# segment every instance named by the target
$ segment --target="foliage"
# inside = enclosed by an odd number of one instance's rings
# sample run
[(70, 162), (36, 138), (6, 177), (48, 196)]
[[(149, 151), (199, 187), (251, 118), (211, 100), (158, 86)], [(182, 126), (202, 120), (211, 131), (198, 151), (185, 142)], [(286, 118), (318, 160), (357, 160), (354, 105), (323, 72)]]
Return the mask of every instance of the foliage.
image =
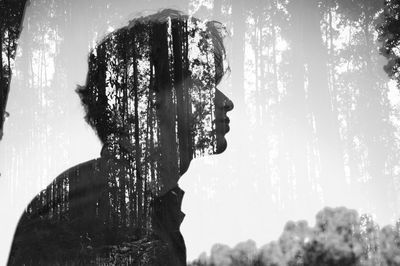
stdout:
[(400, 265), (400, 221), (398, 221), (395, 226), (386, 226), (382, 228), (379, 241), (380, 241), (381, 252), (384, 259), (388, 266), (396, 265)]
[(398, 81), (400, 78), (399, 74), (400, 70), (400, 56), (399, 52), (400, 40), (400, 20), (399, 16), (400, 12), (400, 1), (396, 0), (386, 0), (383, 12), (381, 14), (381, 22), (378, 26), (379, 38), (382, 43), (382, 46), (380, 50), (381, 54), (385, 56), (388, 60), (388, 62), (384, 69), (388, 74), (391, 77)]
[(311, 227), (304, 221), (294, 222), (288, 221), (278, 241), (271, 242), (257, 249), (253, 241), (242, 242), (233, 248), (220, 244), (214, 245), (208, 258), (204, 253), (200, 258), (189, 264), (191, 266), (208, 266), (221, 265), (228, 266), (232, 265), (255, 266), (311, 265), (344, 266), (369, 265), (398, 265), (400, 260), (400, 221), (394, 226), (386, 226), (380, 230), (369, 215), (358, 216), (358, 212), (344, 207), (332, 208), (327, 207), (317, 213), (315, 226)]
[(8, 96), (12, 70), (16, 53), (17, 44), (20, 33), (25, 8), (26, 0), (16, 0), (12, 1), (6, 0), (2, 0), (0, 3), (0, 140), (2, 139), (3, 131), (3, 124), (7, 114), (5, 110)]

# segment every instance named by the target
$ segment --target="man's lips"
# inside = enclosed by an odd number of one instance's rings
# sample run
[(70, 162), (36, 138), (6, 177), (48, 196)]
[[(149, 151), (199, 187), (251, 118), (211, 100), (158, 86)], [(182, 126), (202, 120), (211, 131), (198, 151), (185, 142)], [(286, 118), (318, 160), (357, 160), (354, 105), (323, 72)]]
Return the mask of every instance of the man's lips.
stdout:
[(225, 133), (228, 133), (230, 130), (230, 125), (229, 127), (230, 119), (226, 116), (224, 120), (223, 119), (224, 125)]
[(225, 133), (228, 133), (230, 131), (230, 127), (227, 123), (225, 126)]

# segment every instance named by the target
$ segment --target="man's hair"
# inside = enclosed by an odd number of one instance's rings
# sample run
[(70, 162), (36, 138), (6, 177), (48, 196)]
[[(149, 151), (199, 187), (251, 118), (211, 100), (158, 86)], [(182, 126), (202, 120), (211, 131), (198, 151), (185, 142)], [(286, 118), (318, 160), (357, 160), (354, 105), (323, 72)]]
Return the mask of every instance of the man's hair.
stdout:
[[(165, 9), (155, 14), (136, 18), (130, 21), (128, 25), (112, 32), (104, 37), (89, 53), (88, 64), (88, 72), (85, 86), (79, 86), (76, 90), (79, 95), (86, 112), (85, 119), (96, 131), (101, 141), (105, 143), (109, 134), (118, 134), (118, 127), (115, 122), (115, 118), (108, 108), (110, 95), (116, 95), (115, 90), (129, 90), (129, 83), (132, 83), (127, 76), (127, 82), (121, 82), (121, 72), (113, 73), (110, 68), (117, 71), (125, 71), (129, 75), (134, 70), (126, 68), (126, 64), (131, 63), (130, 58), (133, 53), (137, 58), (147, 53), (151, 61), (151, 54), (155, 53), (151, 39), (153, 35), (153, 30), (155, 26), (164, 28), (166, 33), (171, 35), (170, 30), (175, 25), (185, 26), (187, 31), (183, 33), (187, 38), (191, 37), (191, 41), (196, 42), (198, 47), (206, 47), (206, 53), (212, 54), (213, 62), (213, 83), (216, 85), (220, 82), (227, 69), (225, 64), (226, 54), (223, 42), (226, 31), (224, 27), (221, 23), (214, 21), (202, 22), (195, 18), (185, 15), (178, 10)], [(136, 64), (136, 68), (145, 66), (150, 62), (141, 61), (134, 59), (133, 64)], [(186, 54), (187, 58), (183, 58), (189, 66), (189, 58), (191, 55)], [(118, 64), (125, 65), (126, 69), (120, 69)], [(168, 45), (170, 50), (173, 42), (170, 39)], [(191, 71), (187, 71), (189, 76), (193, 74)], [(142, 80), (147, 80), (143, 76)], [(192, 28), (188, 27), (189, 23)]]

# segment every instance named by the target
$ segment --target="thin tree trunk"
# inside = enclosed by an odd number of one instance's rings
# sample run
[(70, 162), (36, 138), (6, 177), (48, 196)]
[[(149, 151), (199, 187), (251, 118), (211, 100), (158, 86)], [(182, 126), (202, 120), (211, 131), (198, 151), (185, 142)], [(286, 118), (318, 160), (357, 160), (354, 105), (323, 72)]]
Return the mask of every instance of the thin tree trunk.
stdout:
[(152, 57), (155, 69), (155, 77), (156, 99), (159, 104), (159, 108), (157, 112), (160, 135), (159, 142), (161, 147), (160, 162), (160, 174), (159, 178), (162, 183), (161, 193), (166, 193), (165, 189), (174, 187), (177, 183), (179, 176), (175, 124), (175, 111), (172, 94), (172, 84), (169, 71), (168, 42), (167, 33), (167, 23), (153, 26), (153, 46)]
[(186, 34), (184, 30), (184, 25), (180, 22), (176, 20), (172, 22), (173, 55), (174, 63), (174, 86), (176, 91), (177, 105), (178, 132), (179, 150), (180, 172), (181, 176), (188, 169), (191, 158), (191, 154), (189, 152), (189, 140), (187, 136), (190, 134), (188, 119), (188, 114), (186, 110), (186, 102), (188, 99), (184, 97), (184, 90), (188, 90), (188, 88), (184, 87), (184, 82), (187, 77), (186, 74), (188, 72), (184, 67), (183, 63), (184, 61), (182, 49), (183, 47), (183, 39)]
[[(332, 101), (328, 86), (327, 65), (327, 52), (323, 45), (318, 6), (317, 0), (310, 1), (302, 1), (309, 15), (304, 16), (304, 21), (305, 43), (305, 52), (306, 56), (305, 61), (308, 67), (308, 86), (309, 102), (315, 121), (315, 127), (321, 162), (321, 171), (322, 175), (325, 180), (325, 193), (329, 194), (333, 184), (344, 187), (344, 168), (342, 151), (338, 125), (338, 119), (335, 115), (332, 109)], [(334, 197), (334, 195), (329, 196)]]
[(143, 214), (144, 216), (143, 207), (143, 179), (141, 165), (141, 159), (142, 155), (140, 141), (140, 133), (138, 105), (139, 101), (139, 96), (138, 89), (139, 91), (138, 80), (137, 57), (136, 51), (137, 53), (136, 47), (133, 47), (133, 67), (134, 85), (133, 83), (134, 89), (134, 118), (135, 130), (134, 134), (135, 144), (135, 159), (136, 179), (136, 183), (137, 209), (137, 222), (140, 234), (142, 234), (145, 228), (144, 219)]
[(236, 107), (239, 115), (245, 113), (244, 107), (245, 107), (244, 75), (245, 51), (245, 43), (246, 21), (246, 10), (247, 4), (245, 1), (241, 1), (231, 0), (232, 11), (233, 27), (233, 35), (232, 39), (233, 43), (233, 54), (235, 55), (232, 59), (232, 84), (235, 84), (235, 89), (237, 101)]

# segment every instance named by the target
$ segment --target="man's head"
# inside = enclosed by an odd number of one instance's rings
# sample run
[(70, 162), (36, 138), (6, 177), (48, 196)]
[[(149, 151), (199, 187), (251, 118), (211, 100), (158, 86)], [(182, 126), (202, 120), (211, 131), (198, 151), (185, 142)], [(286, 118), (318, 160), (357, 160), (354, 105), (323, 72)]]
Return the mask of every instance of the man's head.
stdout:
[(192, 158), (206, 154), (216, 154), (225, 150), (226, 144), (224, 136), (229, 130), (229, 120), (225, 113), (233, 108), (233, 103), (215, 88), (226, 71), (225, 64), (225, 51), (223, 43), (224, 30), (221, 24), (216, 22), (202, 22), (173, 10), (164, 10), (156, 14), (131, 20), (129, 25), (108, 34), (89, 54), (89, 67), (86, 84), (77, 90), (86, 109), (86, 120), (96, 131), (101, 141), (117, 153), (126, 152), (139, 156), (144, 164), (157, 161), (161, 170), (173, 175), (185, 172)]

